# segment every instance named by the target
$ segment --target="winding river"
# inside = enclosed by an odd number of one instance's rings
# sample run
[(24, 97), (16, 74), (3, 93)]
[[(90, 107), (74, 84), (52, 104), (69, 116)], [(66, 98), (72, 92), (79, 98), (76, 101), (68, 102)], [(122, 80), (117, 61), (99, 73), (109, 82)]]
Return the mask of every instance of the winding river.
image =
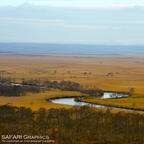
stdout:
[[(80, 101), (77, 101), (76, 98), (59, 98), (50, 100), (52, 103), (61, 104), (75, 106), (88, 106), (98, 108), (106, 108), (120, 110), (130, 111), (143, 112), (140, 110), (136, 110), (125, 108), (121, 108), (110, 106), (106, 106), (98, 104), (93, 104)], [(105, 92), (102, 97), (99, 98), (103, 99), (118, 98), (126, 97), (130, 96), (128, 94), (116, 93), (112, 92), (114, 93), (110, 92)]]
[[(73, 106), (88, 106), (98, 108), (104, 108), (113, 109), (120, 110), (131, 111), (140, 112), (144, 112), (143, 110), (137, 110), (126, 108), (120, 108), (112, 106), (107, 106), (98, 104), (94, 104), (80, 101), (77, 101), (77, 98), (79, 97), (74, 98), (74, 97), (70, 98), (58, 98), (49, 100), (50, 102), (58, 104), (61, 104)], [(124, 93), (112, 92), (104, 92), (103, 96), (99, 97), (99, 98), (103, 99), (118, 98), (122, 98), (129, 97), (129, 95), (125, 93), (124, 95)], [(11, 85), (22, 86), (33, 86), (31, 85), (26, 85), (18, 83), (11, 83)], [(44, 87), (40, 87), (38, 88), (45, 89), (49, 89), (51, 88)], [(79, 99), (85, 99), (83, 98), (85, 97), (81, 98)], [(34, 86), (32, 87), (36, 87), (38, 86)], [(0, 83), (2, 83), (1, 81)]]

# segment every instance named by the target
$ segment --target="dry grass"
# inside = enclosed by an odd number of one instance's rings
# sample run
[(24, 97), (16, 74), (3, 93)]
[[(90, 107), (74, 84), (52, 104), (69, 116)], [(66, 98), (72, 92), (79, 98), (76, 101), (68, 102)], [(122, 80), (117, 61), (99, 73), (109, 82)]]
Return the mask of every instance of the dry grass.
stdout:
[(138, 98), (129, 98), (113, 99), (95, 99), (97, 98), (93, 99), (83, 99), (84, 102), (88, 102), (98, 104), (109, 106), (111, 106), (123, 108), (127, 108), (139, 110), (144, 110), (144, 98), (140, 98), (142, 97)]
[(56, 104), (46, 101), (46, 99), (58, 97), (67, 97), (76, 96), (74, 97), (81, 96), (87, 96), (78, 92), (64, 91), (44, 91), (46, 92), (42, 92), (38, 94), (29, 93), (25, 96), (15, 97), (2, 97), (1, 95), (0, 100), (0, 105), (7, 105), (5, 104), (9, 105), (21, 107), (21, 106), (24, 107), (31, 108), (33, 110), (38, 110), (40, 108), (44, 108), (48, 109), (53, 108), (70, 108), (71, 106)]
[[(34, 79), (38, 78), (42, 80), (42, 81), (47, 79), (50, 80), (68, 80), (78, 82), (82, 84), (86, 88), (94, 88), (92, 89), (99, 88), (104, 90), (113, 91), (129, 91), (130, 88), (135, 88), (135, 93), (139, 94), (134, 96), (135, 98), (122, 99), (118, 100), (112, 100), (111, 104), (125, 106), (131, 107), (135, 106), (136, 107), (143, 108), (144, 106), (143, 101), (144, 103), (144, 55), (47, 55), (47, 54), (39, 56), (24, 56), (8, 55), (0, 55), (0, 70), (5, 70), (9, 72), (8, 74), (2, 74), (3, 77), (7, 77), (16, 78), (16, 81), (21, 81), (22, 78), (29, 79), (33, 78)], [(110, 100), (96, 100), (100, 102), (100, 103), (105, 102), (110, 104)], [(107, 76), (108, 72), (113, 72), (113, 76)], [(85, 75), (82, 73), (86, 72), (89, 74)], [(53, 105), (52, 103), (48, 105)], [(53, 72), (56, 70), (56, 73)], [(21, 103), (18, 104), (21, 105)]]
[[(120, 91), (128, 91), (131, 87), (135, 88), (136, 93), (144, 93), (144, 56), (96, 56), (69, 56), (69, 57), (61, 55), (49, 55), (33, 57), (29, 56), (8, 56), (0, 55), (0, 70), (7, 70), (11, 74), (2, 74), (6, 77), (16, 78), (18, 82), (23, 78), (27, 79), (34, 78), (39, 78), (43, 80), (45, 79), (54, 80), (59, 80), (59, 81), (64, 79), (78, 82), (82, 84), (87, 87), (93, 88), (97, 87), (105, 90)], [(115, 74), (111, 77), (105, 76), (110, 72), (112, 72)], [(91, 72), (92, 74), (83, 75), (84, 72)], [(56, 73), (54, 74), (55, 69)]]

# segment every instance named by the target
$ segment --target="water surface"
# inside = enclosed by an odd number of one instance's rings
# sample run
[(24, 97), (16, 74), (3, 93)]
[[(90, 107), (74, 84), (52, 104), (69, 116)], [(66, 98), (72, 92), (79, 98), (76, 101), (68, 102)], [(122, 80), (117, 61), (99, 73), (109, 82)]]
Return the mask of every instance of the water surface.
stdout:
[[(76, 98), (57, 98), (59, 99), (54, 99), (50, 101), (57, 104), (61, 104), (75, 106), (87, 106), (99, 108), (109, 108), (121, 110), (126, 110), (135, 111), (133, 110), (122, 108), (113, 107), (109, 106), (106, 106), (98, 104), (92, 104), (84, 102), (76, 101)], [(101, 99), (118, 98), (127, 97), (129, 96), (126, 94), (119, 93), (105, 92), (103, 96), (102, 95)]]

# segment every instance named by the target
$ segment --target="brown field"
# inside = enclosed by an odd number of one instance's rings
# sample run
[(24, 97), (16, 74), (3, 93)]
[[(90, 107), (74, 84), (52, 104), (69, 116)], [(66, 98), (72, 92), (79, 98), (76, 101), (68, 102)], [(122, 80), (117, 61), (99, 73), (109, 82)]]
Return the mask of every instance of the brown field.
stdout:
[[(15, 78), (19, 83), (22, 78), (29, 79), (33, 78), (34, 79), (40, 79), (41, 81), (46, 79), (54, 81), (55, 80), (68, 80), (78, 82), (83, 85), (84, 88), (92, 89), (99, 88), (106, 91), (123, 91), (128, 92), (131, 88), (135, 88), (135, 94), (133, 97), (125, 99), (109, 100), (104, 100), (98, 101), (100, 100), (94, 101), (97, 103), (101, 103), (103, 102), (109, 104), (114, 104), (118, 106), (129, 107), (131, 108), (136, 107), (144, 110), (144, 55), (63, 55), (50, 54), (32, 55), (16, 55), (0, 54), (0, 70), (6, 70), (6, 73), (1, 73), (1, 77), (6, 77)], [(23, 105), (20, 103), (13, 103), (16, 105)], [(19, 98), (18, 98), (14, 98), (16, 102)], [(112, 73), (112, 75), (108, 75), (108, 73)], [(1, 103), (3, 102), (1, 97)], [(86, 72), (86, 74), (83, 73)], [(6, 102), (9, 103), (11, 102)]]
[(83, 99), (84, 102), (86, 102), (98, 104), (109, 106), (111, 106), (123, 108), (128, 108), (138, 110), (144, 110), (144, 99), (143, 97), (141, 98), (129, 98), (113, 99), (95, 99), (97, 98), (93, 99)]
[[(78, 96), (82, 96), (82, 94), (78, 92), (61, 91), (54, 91), (50, 90), (52, 91), (47, 91), (36, 94), (29, 93), (28, 92), (26, 96), (14, 97), (7, 97), (1, 96), (0, 99), (0, 105), (10, 105), (14, 106), (21, 107), (31, 108), (33, 110), (37, 110), (41, 108), (49, 109), (52, 108), (71, 108), (71, 106), (65, 105), (56, 104), (46, 101), (46, 99), (57, 97), (65, 97)], [(83, 96), (87, 96), (85, 95), (83, 94)]]

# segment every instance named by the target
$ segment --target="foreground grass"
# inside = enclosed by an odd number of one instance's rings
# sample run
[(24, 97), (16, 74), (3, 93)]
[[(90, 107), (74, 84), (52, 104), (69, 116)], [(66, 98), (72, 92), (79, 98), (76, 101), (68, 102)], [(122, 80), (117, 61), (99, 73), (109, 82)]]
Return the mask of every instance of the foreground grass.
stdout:
[(136, 94), (132, 95), (132, 96), (128, 98), (112, 99), (99, 99), (95, 98), (91, 99), (83, 99), (82, 101), (91, 103), (104, 105), (109, 106), (124, 108), (134, 109), (139, 110), (144, 110), (144, 95), (140, 94)]
[(81, 96), (88, 96), (84, 94), (82, 94), (79, 92), (66, 91), (62, 91), (58, 90), (58, 91), (53, 90), (51, 91), (47, 91), (36, 94), (31, 93), (27, 93), (27, 95), (26, 96), (14, 97), (7, 97), (1, 96), (0, 99), (0, 105), (9, 105), (13, 106), (22, 107), (31, 108), (33, 110), (38, 110), (40, 108), (50, 109), (51, 108), (69, 108), (72, 106), (64, 105), (56, 104), (46, 101), (46, 99), (62, 97), (69, 97), (76, 96), (74, 97)]

